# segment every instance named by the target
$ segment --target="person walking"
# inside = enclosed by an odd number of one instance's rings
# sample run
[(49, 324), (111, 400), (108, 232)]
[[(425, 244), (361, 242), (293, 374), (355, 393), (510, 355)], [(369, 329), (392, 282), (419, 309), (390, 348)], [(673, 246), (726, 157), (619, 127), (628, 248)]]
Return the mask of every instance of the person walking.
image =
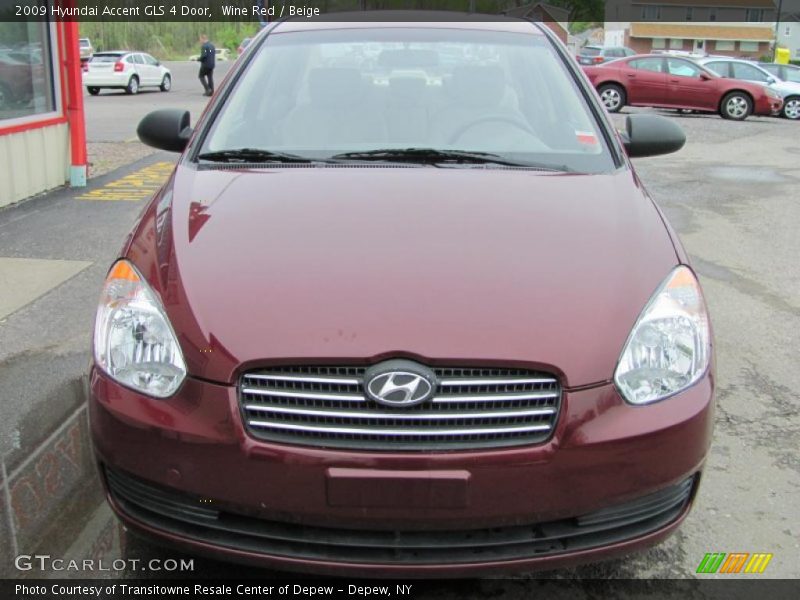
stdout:
[(212, 96), (214, 91), (213, 73), (215, 66), (215, 47), (208, 39), (207, 34), (201, 34), (199, 39), (201, 46), (199, 78), (205, 90), (204, 96)]

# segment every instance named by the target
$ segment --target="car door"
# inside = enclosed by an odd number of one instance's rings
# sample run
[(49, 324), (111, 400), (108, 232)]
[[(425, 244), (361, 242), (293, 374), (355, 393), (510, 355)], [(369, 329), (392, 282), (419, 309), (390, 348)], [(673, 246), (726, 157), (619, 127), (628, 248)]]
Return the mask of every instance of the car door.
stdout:
[(667, 66), (667, 94), (669, 101), (668, 106), (680, 108), (703, 110), (715, 110), (718, 102), (715, 86), (710, 76), (700, 67), (689, 60), (673, 57), (666, 58)]
[(144, 61), (145, 68), (147, 69), (149, 81), (151, 85), (160, 85), (162, 78), (161, 69), (158, 62), (155, 58), (148, 54), (143, 53), (142, 57)]
[(627, 61), (626, 67), (622, 69), (629, 104), (650, 105), (662, 105), (666, 100), (666, 75), (664, 71), (664, 59), (660, 57), (644, 57)]
[(141, 53), (134, 54), (134, 61), (137, 72), (140, 77), (140, 85), (145, 86), (149, 86), (154, 84), (154, 75), (150, 66), (146, 64), (146, 61)]

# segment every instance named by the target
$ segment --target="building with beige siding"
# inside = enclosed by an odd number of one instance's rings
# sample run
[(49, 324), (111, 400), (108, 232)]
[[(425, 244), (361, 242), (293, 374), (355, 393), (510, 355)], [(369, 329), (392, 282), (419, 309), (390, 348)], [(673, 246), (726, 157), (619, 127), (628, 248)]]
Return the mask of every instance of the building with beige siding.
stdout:
[(0, 22), (0, 208), (71, 182), (76, 185), (86, 184), (86, 152), (79, 54), (77, 47), (77, 23)]

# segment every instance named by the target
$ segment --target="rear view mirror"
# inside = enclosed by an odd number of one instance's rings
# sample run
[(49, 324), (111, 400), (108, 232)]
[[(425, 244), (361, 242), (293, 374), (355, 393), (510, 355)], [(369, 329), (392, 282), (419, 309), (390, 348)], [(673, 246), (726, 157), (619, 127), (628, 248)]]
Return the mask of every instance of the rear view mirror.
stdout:
[(686, 138), (682, 128), (669, 119), (656, 115), (639, 114), (628, 116), (626, 120), (626, 132), (622, 136), (624, 145), (630, 158), (653, 156), (671, 153), (679, 150), (684, 146)]
[(190, 112), (179, 109), (162, 109), (150, 113), (141, 120), (137, 128), (137, 134), (140, 140), (145, 144), (158, 149), (174, 152), (182, 152), (188, 143), (193, 131), (190, 125)]
[(699, 76), (700, 79), (704, 81), (707, 81), (711, 79), (711, 77), (706, 73), (701, 72)]

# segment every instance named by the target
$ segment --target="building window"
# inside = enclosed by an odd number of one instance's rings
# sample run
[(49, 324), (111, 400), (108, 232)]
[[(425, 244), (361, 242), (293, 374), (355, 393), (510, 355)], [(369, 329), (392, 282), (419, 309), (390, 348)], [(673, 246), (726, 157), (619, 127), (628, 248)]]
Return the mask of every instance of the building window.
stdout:
[(731, 41), (721, 40), (715, 41), (715, 47), (717, 51), (735, 51), (735, 42)]
[(652, 43), (652, 48), (655, 49), (662, 49), (666, 48), (666, 39), (664, 38), (653, 38)]
[(23, 118), (55, 111), (55, 87), (53, 81), (52, 67), (51, 28), (46, 22), (0, 22), (0, 47), (4, 48), (0, 55), (0, 123), (5, 120)]
[(739, 41), (739, 50), (743, 52), (757, 52), (759, 48), (758, 42), (746, 41)]
[(715, 8), (710, 8), (708, 13), (708, 17), (709, 21), (716, 21), (717, 17), (716, 10)]
[(661, 6), (642, 6), (642, 20), (646, 21), (661, 20)]
[(784, 34), (785, 36), (790, 37), (791, 35), (791, 25), (786, 25), (785, 27)]
[(669, 48), (672, 49), (678, 49), (678, 50), (682, 49), (684, 44), (684, 39), (679, 39), (673, 38), (669, 40)]
[(693, 8), (691, 7), (687, 7), (686, 10), (686, 16), (684, 20), (689, 21), (693, 20)]
[(746, 21), (751, 22), (761, 22), (763, 19), (763, 13), (764, 13), (763, 9), (746, 9)]

